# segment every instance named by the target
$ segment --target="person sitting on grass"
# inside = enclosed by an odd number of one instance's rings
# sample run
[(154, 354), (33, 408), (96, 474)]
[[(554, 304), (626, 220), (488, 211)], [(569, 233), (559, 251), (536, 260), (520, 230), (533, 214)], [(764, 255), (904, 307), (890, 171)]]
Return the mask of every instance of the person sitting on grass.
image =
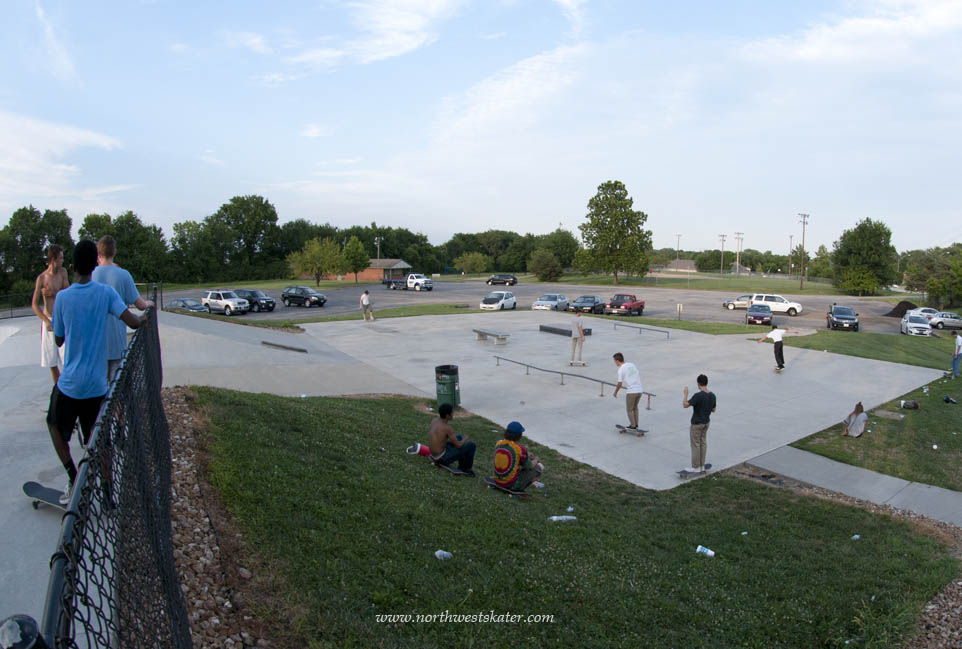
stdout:
[(863, 434), (868, 417), (864, 411), (862, 403), (858, 402), (855, 406), (854, 410), (842, 421), (844, 428), (842, 436), (851, 436), (857, 438)]
[(500, 440), (495, 447), (493, 460), (494, 472), (493, 480), (496, 485), (504, 489), (517, 492), (523, 491), (543, 473), (544, 467), (537, 457), (530, 457), (526, 448), (518, 443), (525, 429), (518, 421), (511, 421), (505, 429), (505, 439)]
[(438, 465), (448, 466), (457, 460), (460, 471), (471, 477), (476, 476), (472, 469), (476, 447), (474, 440), (468, 440), (466, 435), (455, 434), (449, 423), (453, 417), (453, 407), (448, 403), (443, 403), (438, 410), (439, 417), (433, 419), (428, 432), (428, 440), (431, 453), (429, 458)]

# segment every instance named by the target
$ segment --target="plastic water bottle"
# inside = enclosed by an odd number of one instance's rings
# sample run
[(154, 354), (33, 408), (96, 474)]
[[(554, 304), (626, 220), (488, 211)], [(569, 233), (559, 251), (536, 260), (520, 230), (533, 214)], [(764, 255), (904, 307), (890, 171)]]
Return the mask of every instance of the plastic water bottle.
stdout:
[(454, 556), (450, 553), (442, 549), (438, 549), (433, 555), (439, 560), (447, 560), (452, 558)]
[(562, 515), (560, 516), (552, 516), (548, 517), (548, 521), (555, 522), (576, 521), (576, 516)]
[(545, 488), (543, 483), (538, 481), (535, 481), (530, 484), (536, 488), (541, 489)]
[(696, 549), (696, 553), (704, 555), (708, 557), (714, 557), (715, 552), (706, 547), (702, 546), (703, 545), (698, 545)]
[(857, 541), (860, 540), (860, 535), (858, 534), (856, 534), (851, 537), (852, 542), (853, 541)]

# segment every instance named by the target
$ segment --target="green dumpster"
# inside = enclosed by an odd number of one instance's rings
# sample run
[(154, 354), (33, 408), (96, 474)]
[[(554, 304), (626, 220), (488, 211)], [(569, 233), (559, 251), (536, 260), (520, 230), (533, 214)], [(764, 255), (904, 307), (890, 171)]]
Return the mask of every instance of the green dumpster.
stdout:
[(457, 365), (443, 365), (435, 367), (437, 402), (439, 408), (443, 403), (448, 403), (454, 408), (458, 407), (460, 403), (459, 378)]

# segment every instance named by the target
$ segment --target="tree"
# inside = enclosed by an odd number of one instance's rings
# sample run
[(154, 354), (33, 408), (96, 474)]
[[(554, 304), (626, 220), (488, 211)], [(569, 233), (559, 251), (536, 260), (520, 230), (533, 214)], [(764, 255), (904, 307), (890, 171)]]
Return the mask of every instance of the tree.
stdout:
[(696, 255), (695, 262), (697, 270), (703, 272), (715, 272), (720, 270), (723, 265), (725, 269), (730, 269), (735, 260), (735, 253), (729, 250), (724, 251), (724, 264), (722, 261), (721, 250), (719, 249), (705, 251)]
[(537, 246), (537, 238), (531, 234), (527, 234), (522, 237), (517, 237), (512, 241), (504, 252), (496, 259), (497, 269), (504, 271), (523, 272), (527, 270), (527, 261), (531, 254)]
[(370, 257), (360, 240), (353, 235), (348, 241), (342, 252), (343, 258), (343, 265), (346, 271), (354, 273), (355, 277), (355, 283), (358, 283), (357, 273), (364, 270), (370, 266)]
[(651, 231), (642, 228), (648, 218), (644, 212), (632, 210), (633, 199), (629, 196), (625, 187), (620, 181), (608, 181), (599, 185), (597, 194), (588, 201), (587, 222), (579, 226), (585, 246), (591, 257), (594, 265), (601, 270), (613, 274), (613, 282), (617, 285), (619, 272), (640, 274), (648, 269), (647, 253), (651, 248)]
[(107, 213), (100, 214), (92, 213), (85, 217), (80, 227), (78, 232), (81, 239), (87, 239), (96, 242), (102, 237), (106, 235), (114, 235), (114, 227), (112, 217)]
[(560, 227), (553, 232), (538, 238), (537, 247), (546, 249), (552, 252), (563, 268), (567, 268), (572, 266), (575, 254), (580, 247), (579, 242), (571, 232)]
[(324, 276), (340, 273), (344, 266), (343, 258), (337, 243), (330, 237), (323, 239), (313, 239), (307, 242), (303, 249), (288, 256), (287, 262), (295, 276), (306, 274), (312, 277), (315, 281), (316, 287)]
[(833, 274), (830, 254), (825, 245), (819, 245), (814, 259), (806, 265), (808, 277), (816, 278), (832, 278)]
[(552, 251), (545, 248), (539, 248), (532, 253), (527, 262), (527, 269), (536, 275), (539, 281), (554, 281), (561, 277), (563, 269), (555, 254)]
[(490, 267), (491, 261), (489, 257), (479, 252), (470, 252), (462, 255), (454, 260), (454, 264), (464, 272), (470, 274), (483, 272)]
[(208, 218), (211, 223), (217, 223), (232, 232), (232, 244), (228, 254), (231, 263), (247, 268), (247, 272), (274, 258), (277, 254), (277, 244), (280, 232), (277, 224), (277, 213), (273, 205), (261, 196), (251, 195), (242, 197), (234, 196), (229, 202), (222, 205), (215, 214)]
[(64, 249), (65, 262), (69, 265), (72, 259), (74, 243), (70, 234), (71, 222), (65, 210), (46, 210), (42, 213), (32, 205), (15, 210), (7, 225), (0, 231), (0, 266), (3, 270), (5, 283), (11, 287), (19, 280), (33, 282), (34, 278), (46, 267), (45, 252), (49, 244), (54, 243), (61, 245)]
[[(891, 231), (884, 223), (866, 218), (850, 230), (845, 230), (835, 243), (831, 258), (835, 271), (835, 281), (840, 288), (844, 282), (850, 282), (851, 271), (863, 270), (872, 275), (876, 287), (890, 284), (897, 279), (896, 261), (897, 255), (894, 247), (891, 243)], [(860, 282), (860, 286), (866, 286), (865, 282)]]
[(878, 282), (874, 274), (869, 270), (865, 268), (850, 268), (845, 270), (843, 276), (838, 284), (839, 289), (847, 292), (856, 293), (860, 296), (874, 293), (878, 287)]

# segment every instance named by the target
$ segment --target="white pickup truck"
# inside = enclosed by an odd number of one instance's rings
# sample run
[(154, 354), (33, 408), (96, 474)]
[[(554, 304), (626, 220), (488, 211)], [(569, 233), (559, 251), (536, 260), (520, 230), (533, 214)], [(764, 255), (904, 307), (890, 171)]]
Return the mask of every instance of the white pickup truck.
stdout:
[(429, 278), (419, 273), (410, 273), (403, 279), (385, 279), (381, 281), (388, 288), (394, 290), (400, 288), (404, 290), (412, 289), (418, 291), (425, 290), (429, 291), (433, 290), (433, 281)]

